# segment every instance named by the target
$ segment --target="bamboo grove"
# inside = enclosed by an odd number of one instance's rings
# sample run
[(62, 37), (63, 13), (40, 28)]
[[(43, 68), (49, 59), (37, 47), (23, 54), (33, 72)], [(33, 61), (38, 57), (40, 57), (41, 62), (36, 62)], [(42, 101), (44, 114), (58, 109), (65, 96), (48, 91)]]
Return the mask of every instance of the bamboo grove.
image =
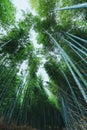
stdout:
[[(28, 0), (28, 2), (36, 13), (34, 16), (29, 10), (26, 14), (23, 10), (23, 18), (16, 22), (16, 16), (17, 10), (12, 1), (8, 0), (0, 0), (0, 119), (4, 124), (4, 126), (0, 128), (3, 130), (22, 130), (21, 125), (25, 129), (29, 130), (33, 128), (40, 130), (86, 130), (87, 128), (87, 4), (86, 0), (80, 0), (76, 1), (72, 0), (35, 0)], [(41, 66), (45, 70), (49, 78), (49, 81), (44, 81), (42, 75), (37, 73)], [(38, 46), (42, 46), (41, 48), (35, 47), (34, 42), (31, 38), (31, 32), (33, 31), (37, 34), (36, 39)], [(45, 59), (45, 62), (42, 61)]]

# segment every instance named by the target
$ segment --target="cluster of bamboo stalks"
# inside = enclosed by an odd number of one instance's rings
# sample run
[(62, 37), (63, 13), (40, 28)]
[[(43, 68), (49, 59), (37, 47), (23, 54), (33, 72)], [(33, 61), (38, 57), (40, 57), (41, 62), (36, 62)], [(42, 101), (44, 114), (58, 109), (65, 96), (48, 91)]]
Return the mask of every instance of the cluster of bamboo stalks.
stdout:
[(28, 126), (24, 125), (25, 126), (22, 125), (18, 126), (13, 123), (12, 123), (8, 126), (4, 123), (3, 118), (0, 118), (0, 130), (35, 130), (37, 129), (30, 127), (32, 126)]

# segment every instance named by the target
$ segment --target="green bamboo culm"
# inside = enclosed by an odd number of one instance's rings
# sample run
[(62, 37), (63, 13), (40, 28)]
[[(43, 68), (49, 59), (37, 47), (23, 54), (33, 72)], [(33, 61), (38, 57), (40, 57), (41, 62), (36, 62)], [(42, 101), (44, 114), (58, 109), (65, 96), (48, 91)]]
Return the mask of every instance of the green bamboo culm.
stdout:
[(87, 130), (87, 66), (87, 4), (87, 0), (77, 0), (79, 1), (67, 0), (62, 1), (60, 0), (25, 0), (19, 0), (16, 4), (16, 0), (0, 0), (0, 130), (20, 130), (18, 129), (29, 130)]

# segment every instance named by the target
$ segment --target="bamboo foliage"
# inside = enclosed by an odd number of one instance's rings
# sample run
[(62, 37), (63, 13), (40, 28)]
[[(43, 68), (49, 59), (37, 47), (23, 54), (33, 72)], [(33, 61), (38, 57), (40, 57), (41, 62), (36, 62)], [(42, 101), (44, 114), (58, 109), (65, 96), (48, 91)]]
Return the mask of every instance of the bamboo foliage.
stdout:
[[(0, 115), (7, 126), (8, 124), (11, 128), (11, 123), (15, 123), (13, 124), (18, 125), (14, 127), (18, 129), (18, 127), (26, 125), (26, 126), (31, 126), (39, 130), (47, 130), (62, 129), (65, 127), (70, 130), (79, 129), (85, 130), (85, 125), (87, 113), (87, 66), (87, 43), (86, 36), (87, 32), (83, 31), (81, 27), (78, 29), (74, 24), (74, 22), (72, 22), (74, 13), (72, 11), (71, 16), (66, 15), (67, 10), (84, 9), (83, 15), (86, 22), (86, 14), (85, 12), (87, 7), (87, 3), (78, 4), (74, 4), (76, 2), (69, 1), (73, 4), (70, 6), (66, 6), (61, 8), (55, 8), (58, 2), (62, 2), (58, 0), (52, 1), (37, 0), (34, 4), (34, 0), (30, 0), (38, 14), (37, 16), (34, 16), (30, 13), (24, 15), (25, 18), (14, 25), (14, 27), (10, 28), (10, 25), (6, 35), (1, 36), (0, 41), (0, 73)], [(36, 47), (31, 39), (30, 32), (32, 32), (32, 28), (36, 32), (38, 36), (36, 40), (37, 40), (37, 44), (41, 44), (43, 46), (40, 48)], [(37, 73), (40, 68), (46, 70), (49, 77), (49, 81), (44, 82), (44, 78)], [(65, 14), (66, 18), (64, 16), (60, 16), (59, 11), (62, 12), (62, 10), (65, 10)], [(68, 5), (67, 0), (64, 0), (62, 4)], [(59, 18), (59, 21), (57, 21), (57, 16), (62, 17), (63, 18)], [(84, 33), (85, 35), (83, 38), (80, 33)], [(70, 22), (68, 27), (67, 21)], [(81, 122), (81, 119), (85, 120)], [(1, 25), (4, 28), (3, 24)]]

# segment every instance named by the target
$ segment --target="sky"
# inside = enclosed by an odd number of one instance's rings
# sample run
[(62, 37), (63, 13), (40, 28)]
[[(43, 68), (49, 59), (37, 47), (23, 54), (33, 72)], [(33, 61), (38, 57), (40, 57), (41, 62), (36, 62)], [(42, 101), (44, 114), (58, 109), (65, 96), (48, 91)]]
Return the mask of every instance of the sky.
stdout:
[[(19, 21), (21, 19), (23, 19), (22, 12), (22, 10), (26, 12), (26, 13), (30, 11), (33, 15), (37, 15), (35, 11), (32, 9), (30, 3), (29, 5), (29, 0), (12, 0), (12, 2), (16, 8), (17, 12), (16, 16), (16, 20)], [(42, 63), (39, 67), (37, 74), (38, 76), (41, 75), (43, 79), (44, 83), (43, 81), (44, 85), (46, 85), (46, 82), (50, 80), (49, 79), (48, 73), (47, 75), (45, 68), (44, 70), (44, 65), (46, 61), (45, 58), (40, 55), (38, 56), (41, 57), (41, 61), (43, 64), (42, 66)], [(41, 45), (38, 44), (36, 39), (38, 34), (32, 29), (31, 28), (30, 35), (30, 39), (33, 43), (35, 50), (41, 49), (44, 47), (40, 44)], [(23, 74), (22, 70), (23, 71), (25, 71), (27, 67), (26, 62), (25, 60), (21, 65), (20, 69), (18, 74), (20, 75), (22, 73)]]
[(22, 13), (21, 9), (22, 10), (26, 12), (30, 12), (29, 11), (34, 15), (38, 15), (37, 14), (34, 9), (33, 11), (30, 4), (29, 5), (29, 0), (12, 0), (12, 2), (16, 8), (17, 12), (16, 17), (17, 22), (18, 20), (23, 18)]
[[(46, 61), (46, 59), (41, 55), (38, 56), (41, 57), (41, 63), (44, 63), (40, 65), (38, 70), (37, 75), (41, 75), (44, 81), (44, 85), (46, 85), (46, 82), (50, 80), (49, 79), (48, 74), (47, 75), (45, 68), (44, 70), (44, 65)], [(38, 34), (32, 29), (30, 33), (31, 35), (30, 40), (33, 41), (33, 44), (36, 51), (39, 49), (42, 49), (43, 47), (43, 45), (42, 44), (38, 44), (36, 39)]]

